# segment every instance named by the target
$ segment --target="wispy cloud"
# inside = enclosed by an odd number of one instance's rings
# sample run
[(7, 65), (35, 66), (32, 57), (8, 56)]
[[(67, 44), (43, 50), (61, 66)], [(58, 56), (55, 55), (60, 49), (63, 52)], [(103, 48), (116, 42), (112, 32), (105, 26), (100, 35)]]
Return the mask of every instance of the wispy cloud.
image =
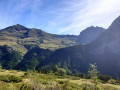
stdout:
[(26, 10), (30, 7), (28, 7), (30, 4), (30, 2), (26, 2), (25, 0), (3, 0), (3, 2), (0, 2), (0, 9), (1, 7), (0, 14), (0, 20), (1, 20), (0, 24), (0, 28), (1, 28), (11, 25), (16, 24), (17, 21), (21, 16), (24, 12)]
[(102, 27), (107, 28), (116, 17), (120, 15), (120, 10), (119, 6), (120, 0), (78, 0), (1, 0), (0, 3), (0, 20), (1, 20), (0, 24), (0, 28), (2, 28), (6, 27), (10, 25), (17, 24), (17, 23), (22, 24), (28, 27), (33, 27), (40, 28), (50, 33), (65, 34), (79, 34), (80, 32), (81, 31), (87, 27), (92, 26), (98, 26)]
[[(53, 23), (54, 23), (58, 21), (57, 25), (61, 26), (57, 29), (58, 31), (57, 33), (63, 34), (64, 33), (68, 33), (68, 31), (71, 35), (72, 33), (75, 34), (79, 34), (79, 32), (87, 27), (94, 25), (95, 26), (100, 26), (106, 28), (107, 28), (116, 17), (120, 15), (120, 10), (119, 6), (120, 0), (108, 0), (110, 1), (104, 0), (84, 0), (83, 2), (79, 1), (74, 2), (74, 1), (70, 0), (72, 1), (66, 2), (66, 5), (68, 2), (69, 6), (69, 7), (66, 8), (67, 13), (68, 11), (67, 15), (66, 12), (61, 12), (59, 16), (57, 16), (57, 18), (50, 22)], [(65, 24), (70, 23), (67, 25)], [(60, 22), (59, 20), (60, 18)]]

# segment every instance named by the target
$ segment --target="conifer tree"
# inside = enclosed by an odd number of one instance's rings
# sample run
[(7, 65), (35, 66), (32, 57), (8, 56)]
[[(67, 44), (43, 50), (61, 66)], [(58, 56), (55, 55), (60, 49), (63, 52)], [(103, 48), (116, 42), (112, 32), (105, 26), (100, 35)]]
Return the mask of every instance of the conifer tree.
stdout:
[(99, 73), (97, 69), (96, 63), (94, 64), (90, 64), (90, 67), (88, 72), (89, 74), (87, 75), (90, 75), (92, 80), (93, 80), (94, 86), (94, 90), (97, 90), (98, 80), (98, 73)]

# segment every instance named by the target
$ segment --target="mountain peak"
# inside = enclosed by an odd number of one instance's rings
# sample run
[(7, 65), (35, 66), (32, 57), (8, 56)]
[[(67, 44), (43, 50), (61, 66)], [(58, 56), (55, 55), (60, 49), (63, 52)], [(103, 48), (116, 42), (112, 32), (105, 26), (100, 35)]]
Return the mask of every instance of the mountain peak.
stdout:
[(96, 26), (97, 27), (91, 26), (87, 28), (80, 33), (80, 34), (85, 33), (90, 33), (99, 32), (97, 33), (101, 32), (104, 32), (106, 30), (104, 28)]
[(25, 27), (23, 25), (17, 24), (16, 25), (12, 25), (14, 26)]
[(99, 35), (105, 31), (105, 29), (101, 27), (95, 26), (97, 27), (92, 26), (90, 27), (89, 27), (82, 31), (79, 36), (78, 40), (79, 44), (85, 44), (90, 42), (97, 38)]
[(18, 30), (16, 31), (25, 30), (30, 30), (24, 26), (23, 26), (19, 24), (15, 24), (17, 25), (10, 26), (4, 29), (11, 30)]
[(94, 31), (99, 30), (101, 30), (101, 28), (104, 32), (105, 29), (101, 27), (95, 26), (97, 27), (93, 26), (91, 26), (85, 29), (86, 30), (96, 30)]
[(110, 29), (116, 30), (120, 29), (120, 16), (116, 18), (112, 23), (108, 29), (109, 29), (112, 30)]

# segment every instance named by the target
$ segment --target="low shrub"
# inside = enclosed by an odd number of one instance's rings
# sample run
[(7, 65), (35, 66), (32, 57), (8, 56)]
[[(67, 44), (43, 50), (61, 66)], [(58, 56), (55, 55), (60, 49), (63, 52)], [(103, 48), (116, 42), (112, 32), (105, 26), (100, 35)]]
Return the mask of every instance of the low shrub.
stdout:
[(28, 72), (24, 73), (25, 74), (21, 77), (25, 77), (29, 76), (29, 73)]
[(112, 79), (111, 79), (107, 82), (111, 84), (116, 84), (116, 80)]
[(120, 85), (120, 80), (116, 80), (116, 84), (119, 85)]
[(68, 82), (67, 80), (58, 80), (58, 82), (57, 80), (58, 84), (64, 84)]
[(33, 87), (31, 85), (23, 83), (19, 88), (19, 90), (33, 90)]
[(13, 75), (9, 76), (9, 78), (10, 82), (14, 82), (19, 83), (17, 82), (22, 82), (22, 79)]
[(98, 75), (98, 79), (103, 80), (101, 81), (108, 82), (111, 78), (112, 80), (112, 76), (106, 75), (100, 75), (102, 74)]
[(12, 83), (0, 82), (0, 90), (34, 90), (32, 86), (30, 84), (24, 83)]
[(22, 82), (22, 79), (13, 75), (0, 75), (0, 80), (6, 82), (16, 82), (14, 83)]

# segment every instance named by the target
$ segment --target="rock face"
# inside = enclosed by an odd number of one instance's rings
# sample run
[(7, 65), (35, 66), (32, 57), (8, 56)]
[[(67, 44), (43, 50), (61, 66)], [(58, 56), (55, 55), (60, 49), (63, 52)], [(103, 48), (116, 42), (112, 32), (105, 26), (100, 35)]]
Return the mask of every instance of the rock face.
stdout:
[(105, 31), (105, 29), (101, 27), (96, 27), (90, 26), (92, 27), (89, 27), (82, 31), (79, 36), (78, 40), (77, 40), (79, 44), (87, 44), (96, 39), (99, 35)]

